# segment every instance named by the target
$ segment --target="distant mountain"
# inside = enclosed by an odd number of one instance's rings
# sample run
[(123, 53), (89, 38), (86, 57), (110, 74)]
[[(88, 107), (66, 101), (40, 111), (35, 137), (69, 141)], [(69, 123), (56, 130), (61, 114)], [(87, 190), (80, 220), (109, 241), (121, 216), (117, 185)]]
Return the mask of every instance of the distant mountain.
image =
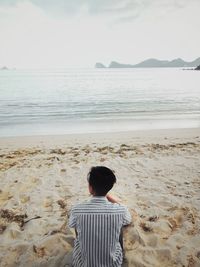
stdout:
[(196, 67), (195, 70), (200, 70), (200, 65)]
[[(122, 64), (115, 61), (112, 61), (108, 67), (109, 68), (153, 68), (172, 67), (195, 67), (199, 65), (200, 65), (200, 57), (195, 60), (191, 62), (187, 62), (183, 60), (180, 58), (175, 59), (171, 61), (167, 60), (160, 60), (152, 58), (146, 60), (134, 65), (130, 64)], [(95, 67), (98, 67), (97, 64), (100, 66), (101, 64), (104, 68), (105, 67), (104, 65), (100, 63), (96, 63)]]
[(101, 63), (97, 62), (95, 65), (95, 68), (106, 68), (106, 66)]
[(5, 66), (4, 66), (0, 68), (0, 70), (7, 70), (9, 69)]
[(109, 66), (108, 68), (134, 68), (134, 65), (127, 64), (123, 64), (113, 61), (112, 61)]

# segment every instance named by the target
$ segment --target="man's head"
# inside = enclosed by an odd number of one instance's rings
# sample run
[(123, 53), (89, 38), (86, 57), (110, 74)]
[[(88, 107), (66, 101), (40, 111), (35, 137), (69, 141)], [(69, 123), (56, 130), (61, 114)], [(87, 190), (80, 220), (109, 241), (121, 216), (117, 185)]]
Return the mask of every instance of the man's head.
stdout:
[(88, 174), (88, 181), (89, 185), (92, 190), (92, 194), (98, 196), (106, 196), (107, 192), (111, 190), (113, 186), (116, 181), (116, 178), (113, 172), (113, 171), (106, 167), (102, 166), (95, 166), (97, 167), (92, 167), (89, 173)]

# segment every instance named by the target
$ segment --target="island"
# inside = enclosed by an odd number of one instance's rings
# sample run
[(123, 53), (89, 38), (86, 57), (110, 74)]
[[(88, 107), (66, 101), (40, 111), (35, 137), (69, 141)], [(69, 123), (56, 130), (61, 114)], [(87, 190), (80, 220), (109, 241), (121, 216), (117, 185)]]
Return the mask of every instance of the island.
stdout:
[[(200, 65), (200, 57), (193, 61), (189, 62), (182, 60), (184, 59), (178, 58), (170, 61), (168, 60), (160, 60), (152, 58), (146, 60), (134, 65), (130, 64), (125, 64), (114, 61), (112, 61), (108, 67), (109, 68), (170, 68), (189, 67), (187, 68), (195, 67), (199, 65)], [(105, 68), (105, 66), (103, 64), (98, 62), (98, 63), (95, 64), (95, 68)]]
[(8, 70), (8, 67), (4, 66), (0, 68), (0, 70)]
[(199, 65), (194, 69), (196, 70), (200, 70), (200, 65)]
[(106, 68), (106, 66), (101, 63), (97, 62), (95, 65), (95, 68)]

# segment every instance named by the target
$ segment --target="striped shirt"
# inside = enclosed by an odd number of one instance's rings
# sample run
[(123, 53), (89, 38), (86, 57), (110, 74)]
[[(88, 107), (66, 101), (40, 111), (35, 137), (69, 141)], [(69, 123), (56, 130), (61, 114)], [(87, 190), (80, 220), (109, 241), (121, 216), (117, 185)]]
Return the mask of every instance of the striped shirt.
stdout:
[(120, 233), (123, 226), (130, 224), (131, 218), (129, 211), (125, 206), (118, 204), (109, 202), (106, 197), (93, 197), (88, 201), (74, 206), (71, 211), (69, 221), (69, 227), (76, 229), (77, 235), (74, 243), (73, 260), (73, 267), (118, 267), (122, 265), (123, 258), (123, 254), (119, 239)]

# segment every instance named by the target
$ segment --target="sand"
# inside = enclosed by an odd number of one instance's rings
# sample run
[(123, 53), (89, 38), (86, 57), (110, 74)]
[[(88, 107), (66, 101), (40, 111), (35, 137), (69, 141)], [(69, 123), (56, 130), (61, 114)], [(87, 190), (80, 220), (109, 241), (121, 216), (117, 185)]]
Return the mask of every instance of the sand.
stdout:
[(200, 265), (200, 129), (182, 129), (178, 130), (162, 130), (138, 132), (82, 135), (51, 136), (0, 138), (0, 266), (22, 267), (27, 266), (70, 266), (74, 235), (73, 229), (69, 229), (67, 225), (69, 211), (72, 205), (90, 198), (87, 188), (86, 176), (91, 166), (104, 165), (114, 170), (118, 180), (111, 193), (121, 199), (122, 203), (127, 205), (132, 215), (133, 223), (124, 230), (124, 243), (126, 260), (123, 266), (134, 266), (140, 267), (149, 266), (156, 267), (175, 266), (196, 267)]

